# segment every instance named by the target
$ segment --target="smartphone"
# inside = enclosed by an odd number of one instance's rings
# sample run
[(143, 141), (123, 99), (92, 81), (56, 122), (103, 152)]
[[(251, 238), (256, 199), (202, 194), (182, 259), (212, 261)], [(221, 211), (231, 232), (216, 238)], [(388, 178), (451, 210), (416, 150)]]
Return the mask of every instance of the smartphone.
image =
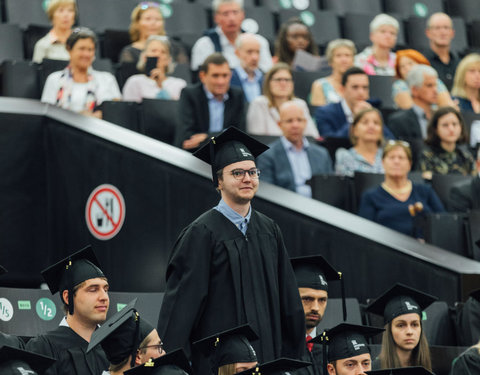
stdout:
[(151, 71), (157, 67), (157, 62), (158, 58), (156, 57), (147, 57), (145, 67), (145, 74), (149, 76)]

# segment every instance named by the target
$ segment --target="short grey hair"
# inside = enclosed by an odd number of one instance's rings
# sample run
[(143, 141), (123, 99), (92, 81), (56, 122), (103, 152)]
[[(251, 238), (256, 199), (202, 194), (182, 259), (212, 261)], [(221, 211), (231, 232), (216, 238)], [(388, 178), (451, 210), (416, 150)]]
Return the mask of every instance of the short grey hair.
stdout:
[(244, 1), (242, 0), (213, 0), (212, 3), (212, 8), (214, 13), (216, 13), (217, 12), (220, 5), (227, 3), (234, 3), (239, 5), (242, 10), (244, 9)]
[(430, 66), (421, 64), (418, 64), (411, 68), (411, 69), (407, 75), (406, 80), (407, 83), (410, 88), (415, 87), (421, 87), (423, 84), (425, 75), (429, 76), (433, 76), (438, 79), (438, 74), (436, 70)]
[(369, 26), (370, 30), (370, 34), (371, 33), (375, 32), (378, 28), (384, 25), (389, 25), (394, 27), (397, 31), (398, 33), (399, 27), (399, 23), (396, 19), (389, 15), (385, 14), (381, 14), (377, 15), (371, 22)]
[(256, 34), (250, 33), (242, 33), (236, 38), (235, 43), (235, 47), (236, 49), (240, 49), (247, 38), (249, 38), (253, 37), (259, 44), (261, 46), (260, 40)]
[[(169, 54), (171, 57), (171, 45), (169, 40), (167, 36), (161, 35), (150, 35), (146, 41), (144, 49), (143, 49), (136, 66), (139, 71), (142, 72), (145, 70), (146, 58), (146, 53), (147, 49), (151, 42), (158, 41), (162, 43), (166, 47)], [(172, 61), (167, 68), (166, 73), (173, 73), (174, 67)]]
[(450, 16), (447, 14), (443, 12), (437, 12), (435, 13), (434, 13), (428, 18), (427, 23), (427, 28), (429, 28), (431, 27), (432, 19), (435, 17), (439, 16), (443, 16), (447, 17), (450, 21), (452, 27), (453, 29), (453, 22)]
[(351, 50), (354, 56), (357, 53), (355, 45), (351, 40), (345, 39), (334, 39), (328, 43), (325, 54), (327, 58), (328, 62), (331, 62), (333, 58), (334, 51), (338, 48), (343, 47), (345, 47)]

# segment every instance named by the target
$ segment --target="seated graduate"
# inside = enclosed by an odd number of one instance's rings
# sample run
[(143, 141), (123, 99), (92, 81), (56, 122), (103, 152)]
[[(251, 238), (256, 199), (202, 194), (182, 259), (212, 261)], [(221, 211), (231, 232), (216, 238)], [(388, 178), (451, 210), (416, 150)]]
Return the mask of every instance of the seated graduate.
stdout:
[(287, 375), (291, 372), (295, 371), (295, 374), (298, 374), (298, 370), (304, 369), (312, 364), (309, 362), (301, 361), (288, 358), (281, 358), (260, 364), (252, 368), (236, 374), (239, 375), (276, 375), (283, 374)]
[(258, 340), (258, 336), (248, 324), (245, 324), (213, 335), (200, 340), (194, 343), (204, 354), (208, 358), (213, 375), (233, 375), (246, 370), (253, 368), (257, 366), (257, 357), (255, 351), (251, 345), (250, 341)]
[(459, 375), (480, 374), (480, 340), (477, 344), (469, 348), (453, 360), (451, 368), (450, 375)]
[(366, 372), (367, 375), (434, 375), (432, 372), (420, 366), (410, 366), (412, 367), (397, 368), (374, 370)]
[(323, 343), (325, 352), (328, 346), (328, 352), (326, 370), (323, 374), (334, 375), (340, 375), (361, 374), (371, 370), (372, 361), (370, 349), (368, 345), (367, 338), (372, 337), (384, 331), (384, 329), (345, 323), (341, 323), (333, 328), (325, 331), (312, 340), (314, 343)]
[(93, 334), (87, 349), (87, 354), (100, 344), (102, 347), (110, 363), (109, 371), (104, 371), (101, 375), (120, 375), (129, 369), (146, 362), (151, 358), (156, 358), (165, 354), (162, 343), (155, 328), (142, 318), (135, 308), (137, 299), (134, 299), (122, 309), (112, 316), (98, 329)]
[(432, 368), (431, 363), (429, 346), (422, 325), (422, 311), (438, 299), (430, 295), (398, 283), (382, 294), (367, 306), (367, 311), (375, 314), (384, 316), (385, 329), (382, 339), (382, 346), (379, 358), (374, 364), (374, 369), (381, 369), (414, 366), (421, 366), (431, 371)]
[[(22, 339), (16, 336), (0, 332), (0, 346), (6, 345), (12, 347), (22, 349), (26, 346), (25, 345)], [(0, 265), (0, 276), (7, 273), (8, 272), (4, 267)]]
[[(321, 333), (316, 330), (324, 316), (328, 300), (328, 281), (342, 280), (341, 273), (336, 271), (321, 255), (290, 258), (296, 278), (300, 296), (305, 314), (306, 342), (305, 360), (312, 362), (312, 369), (304, 369), (302, 373), (308, 373), (321, 374), (324, 368), (321, 345), (315, 344), (309, 341)], [(345, 297), (342, 295), (344, 321), (346, 318)]]
[(178, 349), (154, 359), (150, 359), (146, 362), (138, 366), (132, 368), (124, 372), (124, 375), (193, 375), (193, 371), (187, 357), (182, 349)]
[(103, 272), (99, 267), (99, 263), (91, 246), (90, 245), (42, 271), (43, 276), (52, 294), (58, 292), (66, 313), (58, 328), (33, 338), (26, 344), (26, 349), (41, 354), (53, 357), (58, 361), (44, 374), (49, 375), (98, 375), (108, 367), (108, 361), (103, 350), (99, 347), (87, 354), (87, 347), (93, 333), (100, 323), (105, 321), (109, 305), (108, 282)]
[(358, 215), (415, 238), (423, 238), (423, 234), (414, 221), (415, 216), (445, 211), (443, 204), (430, 186), (422, 184), (413, 184), (408, 177), (412, 163), (412, 154), (408, 143), (403, 141), (389, 141), (383, 149), (383, 165), (385, 172), (385, 180), (381, 185), (366, 191), (362, 196), (358, 213)]
[(0, 346), (0, 374), (5, 375), (43, 375), (47, 369), (51, 367), (55, 363), (55, 359), (21, 349), (8, 346)]

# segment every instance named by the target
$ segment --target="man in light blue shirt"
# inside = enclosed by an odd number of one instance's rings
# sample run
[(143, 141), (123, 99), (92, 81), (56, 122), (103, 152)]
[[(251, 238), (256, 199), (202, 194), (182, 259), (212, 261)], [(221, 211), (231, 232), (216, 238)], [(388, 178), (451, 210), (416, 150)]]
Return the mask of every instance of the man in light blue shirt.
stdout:
[(260, 43), (256, 35), (247, 33), (243, 33), (236, 39), (236, 48), (235, 52), (238, 57), (241, 65), (232, 70), (231, 86), (241, 88), (244, 93), (246, 101), (250, 102), (262, 93), (263, 74), (258, 67), (260, 58)]
[(258, 157), (257, 162), (258, 167), (262, 171), (261, 180), (286, 188), (308, 197), (312, 195), (311, 188), (306, 182), (314, 175), (332, 173), (332, 162), (327, 150), (320, 146), (314, 144), (310, 144), (304, 136), (307, 121), (305, 117), (304, 111), (295, 101), (289, 101), (280, 106), (280, 118), (279, 125), (283, 134), (281, 138), (270, 145), (270, 149)]

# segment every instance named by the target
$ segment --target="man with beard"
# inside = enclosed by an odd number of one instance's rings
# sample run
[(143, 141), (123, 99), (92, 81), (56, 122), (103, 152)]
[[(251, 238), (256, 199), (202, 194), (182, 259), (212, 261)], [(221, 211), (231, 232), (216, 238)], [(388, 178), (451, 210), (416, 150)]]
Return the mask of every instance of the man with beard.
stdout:
[[(317, 336), (317, 327), (320, 323), (324, 315), (328, 299), (328, 281), (341, 280), (341, 273), (337, 272), (322, 256), (307, 256), (292, 258), (291, 261), (297, 281), (298, 288), (304, 311), (306, 332), (305, 337), (307, 349), (304, 360), (312, 362), (312, 366), (302, 370), (302, 374), (308, 372), (309, 375), (318, 375), (322, 374), (323, 363), (321, 345), (316, 345), (309, 341)], [(345, 305), (343, 297), (344, 319), (345, 321)]]

